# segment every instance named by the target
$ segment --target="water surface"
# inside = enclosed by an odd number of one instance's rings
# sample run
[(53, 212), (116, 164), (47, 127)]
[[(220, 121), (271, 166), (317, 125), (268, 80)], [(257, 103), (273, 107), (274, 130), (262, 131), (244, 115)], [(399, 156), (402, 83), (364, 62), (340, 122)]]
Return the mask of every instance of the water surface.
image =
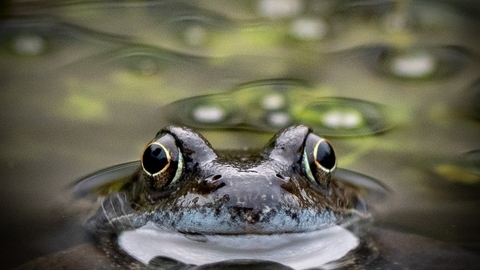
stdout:
[[(328, 138), (336, 148), (340, 166), (372, 176), (387, 184), (393, 191), (389, 199), (376, 207), (375, 221), (378, 226), (428, 237), (478, 253), (480, 247), (479, 218), (480, 81), (478, 4), (465, 1), (325, 1), (282, 1), (277, 5), (264, 1), (201, 1), (195, 4), (185, 1), (126, 1), (122, 2), (72, 1), (68, 5), (60, 1), (12, 2), (3, 6), (0, 29), (0, 116), (2, 127), (0, 134), (0, 171), (3, 187), (0, 194), (2, 209), (2, 266), (13, 267), (40, 256), (74, 246), (84, 241), (80, 223), (70, 215), (81, 211), (66, 203), (67, 186), (79, 178), (98, 169), (139, 158), (143, 147), (159, 129), (173, 122), (199, 128), (217, 149), (252, 147), (261, 147), (273, 132), (290, 123), (306, 123)], [(198, 108), (194, 112), (180, 108)]]

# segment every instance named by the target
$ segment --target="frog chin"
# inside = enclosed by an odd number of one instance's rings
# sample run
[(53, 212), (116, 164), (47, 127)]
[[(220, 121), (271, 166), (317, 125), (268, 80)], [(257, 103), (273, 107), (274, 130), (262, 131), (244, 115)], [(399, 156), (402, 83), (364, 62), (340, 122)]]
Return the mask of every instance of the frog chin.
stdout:
[(149, 222), (145, 225), (135, 230), (122, 232), (118, 237), (118, 243), (121, 249), (137, 260), (147, 265), (155, 257), (167, 257), (187, 264), (200, 265), (223, 261), (244, 259), (276, 262), (297, 269), (301, 269), (318, 267), (337, 260), (343, 257), (349, 252), (358, 246), (360, 241), (353, 233), (340, 226), (336, 225), (319, 230), (297, 233), (271, 234), (213, 235), (192, 235), (157, 227), (153, 222)]

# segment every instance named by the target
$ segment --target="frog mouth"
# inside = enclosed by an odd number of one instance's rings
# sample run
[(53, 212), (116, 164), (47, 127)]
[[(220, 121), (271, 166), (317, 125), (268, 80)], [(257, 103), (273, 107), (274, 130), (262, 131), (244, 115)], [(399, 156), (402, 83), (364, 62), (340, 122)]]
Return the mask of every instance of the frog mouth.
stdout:
[(265, 235), (295, 233), (301, 233), (322, 230), (337, 225), (346, 226), (359, 220), (369, 218), (365, 214), (351, 209), (340, 213), (336, 213), (330, 210), (311, 208), (294, 209), (281, 207), (268, 209), (268, 211), (258, 211), (235, 207), (221, 206), (214, 209), (210, 207), (174, 209), (166, 209), (162, 211), (140, 212), (134, 210), (125, 202), (125, 196), (116, 195), (103, 200), (101, 209), (87, 223), (87, 230), (96, 235), (107, 233), (119, 234), (124, 231), (134, 230), (144, 226), (148, 223), (155, 224), (156, 227), (185, 234), (216, 235)]
[(145, 215), (144, 222), (152, 222), (159, 227), (180, 232), (194, 234), (223, 235), (270, 234), (298, 233), (319, 230), (341, 223), (343, 219), (331, 211), (318, 211), (318, 209), (298, 209), (294, 210), (276, 209), (272, 209), (267, 212), (254, 212), (249, 209), (248, 210), (228, 207), (221, 207), (214, 210), (210, 209), (184, 209), (178, 213), (172, 214), (172, 211), (158, 212)]
[(215, 263), (221, 261), (235, 260), (272, 261), (297, 269), (303, 269), (317, 267), (339, 259), (358, 246), (360, 241), (354, 234), (342, 227), (336, 225), (316, 231), (280, 234), (261, 235), (257, 234), (235, 235), (208, 235), (194, 236), (158, 227), (151, 222), (135, 230), (122, 232), (118, 238), (118, 243), (121, 249), (140, 262), (147, 264), (155, 257), (167, 257), (188, 264), (199, 265)]

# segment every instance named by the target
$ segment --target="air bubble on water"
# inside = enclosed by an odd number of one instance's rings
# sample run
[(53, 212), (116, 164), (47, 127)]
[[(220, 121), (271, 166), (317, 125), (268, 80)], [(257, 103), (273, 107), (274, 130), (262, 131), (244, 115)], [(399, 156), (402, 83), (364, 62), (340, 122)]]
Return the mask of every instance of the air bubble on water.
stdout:
[(335, 129), (352, 129), (357, 127), (362, 124), (363, 117), (359, 112), (348, 110), (350, 111), (334, 110), (335, 111), (327, 112), (323, 117), (323, 125), (330, 128)]
[(12, 50), (19, 55), (32, 56), (36, 56), (41, 54), (45, 52), (47, 45), (45, 40), (42, 36), (35, 34), (21, 34), (13, 38)]
[(286, 103), (285, 97), (283, 95), (279, 94), (272, 94), (264, 97), (261, 103), (261, 107), (266, 110), (275, 110), (280, 109), (284, 107)]
[(192, 114), (195, 121), (202, 123), (217, 123), (223, 121), (226, 115), (226, 113), (223, 108), (222, 108), (218, 106), (212, 106), (202, 105), (204, 106), (199, 106), (194, 109)]
[(289, 114), (285, 112), (274, 112), (269, 114), (267, 119), (268, 123), (272, 126), (278, 127), (282, 127), (287, 126), (290, 122), (291, 118)]
[(323, 38), (326, 34), (328, 29), (326, 22), (318, 18), (300, 18), (293, 21), (291, 25), (291, 32), (292, 36), (298, 39), (303, 40), (319, 40)]
[(274, 19), (281, 18), (286, 18), (293, 17), (297, 15), (302, 11), (303, 5), (302, 1), (298, 0), (260, 0), (258, 3), (257, 10), (260, 15), (266, 17)]
[(393, 57), (390, 61), (389, 67), (392, 74), (399, 77), (408, 78), (422, 78), (427, 77), (433, 74), (436, 70), (438, 65), (436, 59), (433, 55), (423, 51), (419, 52), (414, 52), (403, 54), (399, 54)]
[(184, 34), (185, 41), (188, 45), (193, 46), (199, 46), (204, 45), (206, 40), (207, 32), (205, 28), (199, 25), (194, 25), (185, 29)]

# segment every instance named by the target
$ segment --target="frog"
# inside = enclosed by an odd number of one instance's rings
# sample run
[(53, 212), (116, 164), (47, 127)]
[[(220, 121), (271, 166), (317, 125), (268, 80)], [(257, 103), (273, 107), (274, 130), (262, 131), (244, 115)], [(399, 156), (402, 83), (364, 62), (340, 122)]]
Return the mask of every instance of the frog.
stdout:
[(202, 135), (186, 127), (170, 126), (163, 129), (144, 148), (140, 160), (117, 165), (87, 175), (73, 185), (73, 197), (79, 201), (87, 199), (90, 206), (96, 207), (85, 223), (91, 241), (37, 259), (22, 266), (17, 269), (285, 269), (430, 269), (433, 264), (439, 269), (453, 269), (459, 261), (465, 269), (474, 269), (480, 262), (480, 256), (433, 239), (377, 226), (372, 222), (372, 205), (384, 200), (391, 191), (376, 178), (338, 167), (336, 153), (329, 141), (316, 134), (306, 125), (289, 126), (280, 131), (261, 149), (215, 150)]
[[(306, 263), (290, 263), (288, 257), (279, 261), (297, 269), (315, 267), (341, 258), (359, 245), (361, 240), (345, 228), (370, 218), (365, 201), (361, 195), (364, 190), (385, 190), (384, 186), (372, 178), (343, 169), (337, 168), (337, 158), (333, 147), (328, 140), (314, 133), (308, 126), (296, 125), (280, 130), (262, 149), (215, 150), (202, 135), (186, 127), (170, 126), (162, 129), (144, 149), (140, 161), (117, 166), (85, 178), (75, 186), (77, 194), (110, 188), (97, 211), (86, 223), (87, 230), (97, 236), (114, 235), (117, 239), (116, 247), (146, 265), (156, 257), (167, 257), (191, 264), (215, 263), (224, 259), (249, 259), (278, 261), (278, 257), (271, 257), (269, 253), (290, 253), (291, 243), (306, 243), (312, 239), (322, 239), (335, 242), (336, 254), (326, 254), (322, 259)], [(204, 260), (191, 260), (182, 254), (170, 254), (167, 242), (172, 246), (193, 246), (204, 243), (215, 243), (213, 248), (207, 244), (187, 253), (203, 252)], [(117, 182), (117, 190), (111, 191), (112, 177), (101, 178), (112, 173), (131, 174)], [(209, 259), (206, 251), (220, 247), (226, 258), (212, 253)], [(253, 255), (247, 251), (261, 244), (264, 251)], [(323, 242), (310, 250), (327, 249)], [(158, 249), (162, 255), (150, 253)], [(310, 253), (303, 252), (303, 257), (308, 257)], [(153, 235), (163, 235), (154, 240)], [(175, 240), (169, 240), (171, 235), (175, 235)], [(286, 243), (279, 249), (279, 242)]]

